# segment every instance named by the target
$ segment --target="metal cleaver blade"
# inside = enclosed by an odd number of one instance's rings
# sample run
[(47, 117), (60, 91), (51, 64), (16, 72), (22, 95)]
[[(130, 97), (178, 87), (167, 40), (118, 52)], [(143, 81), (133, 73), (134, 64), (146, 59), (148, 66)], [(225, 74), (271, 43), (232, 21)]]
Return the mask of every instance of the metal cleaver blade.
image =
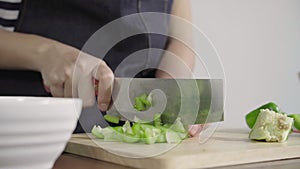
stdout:
[[(161, 114), (162, 121), (165, 123), (173, 123), (179, 116), (184, 124), (201, 124), (224, 121), (224, 114), (223, 83), (223, 79), (172, 79), (150, 78), (115, 78), (113, 91), (112, 94), (112, 98), (113, 102), (111, 107), (107, 112), (107, 114), (119, 116), (124, 120), (134, 121), (141, 120), (139, 121), (149, 122), (153, 121), (155, 114)], [(134, 98), (145, 93), (152, 95), (152, 106), (144, 111), (138, 111), (134, 109)]]

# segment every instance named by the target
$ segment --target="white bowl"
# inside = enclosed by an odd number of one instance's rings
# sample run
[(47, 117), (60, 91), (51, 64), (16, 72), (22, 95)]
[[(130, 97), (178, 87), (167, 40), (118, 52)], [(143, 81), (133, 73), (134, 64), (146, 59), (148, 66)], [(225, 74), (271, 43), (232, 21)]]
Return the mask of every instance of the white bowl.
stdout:
[(0, 169), (16, 169), (20, 168), (25, 169), (49, 169), (53, 167), (55, 161), (63, 151), (67, 142), (76, 126), (77, 121), (81, 111), (82, 105), (82, 101), (79, 99), (55, 98), (41, 97), (0, 97)]

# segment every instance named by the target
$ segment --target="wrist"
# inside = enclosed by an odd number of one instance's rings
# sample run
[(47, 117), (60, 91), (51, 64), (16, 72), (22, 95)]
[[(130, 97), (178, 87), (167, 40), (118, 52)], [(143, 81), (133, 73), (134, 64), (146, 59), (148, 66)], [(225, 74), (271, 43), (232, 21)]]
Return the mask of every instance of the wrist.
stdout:
[(51, 51), (53, 51), (53, 49), (57, 48), (58, 44), (56, 41), (40, 37), (35, 35), (30, 35), (33, 36), (37, 39), (36, 44), (37, 45), (32, 45), (31, 54), (31, 56), (29, 56), (30, 63), (30, 69), (41, 72), (44, 64), (47, 63), (47, 60), (49, 56)]

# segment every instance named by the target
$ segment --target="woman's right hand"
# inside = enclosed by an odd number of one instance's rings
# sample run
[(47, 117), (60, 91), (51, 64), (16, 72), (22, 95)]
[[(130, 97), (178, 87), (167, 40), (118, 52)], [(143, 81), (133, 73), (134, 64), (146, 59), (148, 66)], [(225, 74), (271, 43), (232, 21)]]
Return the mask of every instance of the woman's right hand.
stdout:
[(5, 69), (13, 69), (32, 70), (41, 72), (44, 83), (54, 97), (78, 97), (83, 99), (83, 106), (90, 106), (94, 104), (95, 100), (95, 89), (93, 83), (95, 79), (99, 81), (98, 88), (98, 104), (100, 110), (105, 111), (110, 103), (112, 89), (114, 76), (113, 73), (103, 60), (84, 53), (77, 49), (54, 40), (35, 35), (14, 32), (10, 32), (0, 29), (0, 38), (1, 36), (0, 45), (0, 68)]
[(44, 84), (49, 90), (54, 97), (78, 97), (82, 99), (84, 106), (90, 106), (94, 104), (95, 100), (95, 94), (94, 79), (99, 81), (98, 86), (98, 106), (100, 110), (105, 111), (110, 103), (114, 76), (113, 73), (103, 60), (82, 52), (77, 49), (61, 43), (54, 41), (50, 42), (52, 43), (47, 43), (43, 46), (41, 46), (38, 52), (40, 56), (37, 62), (38, 68), (42, 75), (43, 81), (44, 79)]

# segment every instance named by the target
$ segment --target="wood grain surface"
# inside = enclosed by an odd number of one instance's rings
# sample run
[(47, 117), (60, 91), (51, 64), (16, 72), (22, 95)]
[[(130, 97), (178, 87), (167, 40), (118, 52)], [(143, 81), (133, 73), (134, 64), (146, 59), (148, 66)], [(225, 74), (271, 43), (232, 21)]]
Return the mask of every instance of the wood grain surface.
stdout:
[(248, 137), (249, 130), (235, 129), (218, 129), (214, 134), (207, 142), (200, 144), (197, 137), (188, 139), (177, 145), (163, 144), (146, 145), (144, 144), (131, 144), (115, 142), (105, 142), (101, 140), (92, 138), (92, 136), (84, 134), (79, 134), (73, 135), (66, 148), (65, 152), (91, 158), (136, 168), (173, 168), (199, 168), (216, 167), (243, 164), (295, 158), (300, 158), (300, 134), (297, 133), (290, 136), (287, 142), (283, 143), (274, 143), (258, 142), (249, 140)]

